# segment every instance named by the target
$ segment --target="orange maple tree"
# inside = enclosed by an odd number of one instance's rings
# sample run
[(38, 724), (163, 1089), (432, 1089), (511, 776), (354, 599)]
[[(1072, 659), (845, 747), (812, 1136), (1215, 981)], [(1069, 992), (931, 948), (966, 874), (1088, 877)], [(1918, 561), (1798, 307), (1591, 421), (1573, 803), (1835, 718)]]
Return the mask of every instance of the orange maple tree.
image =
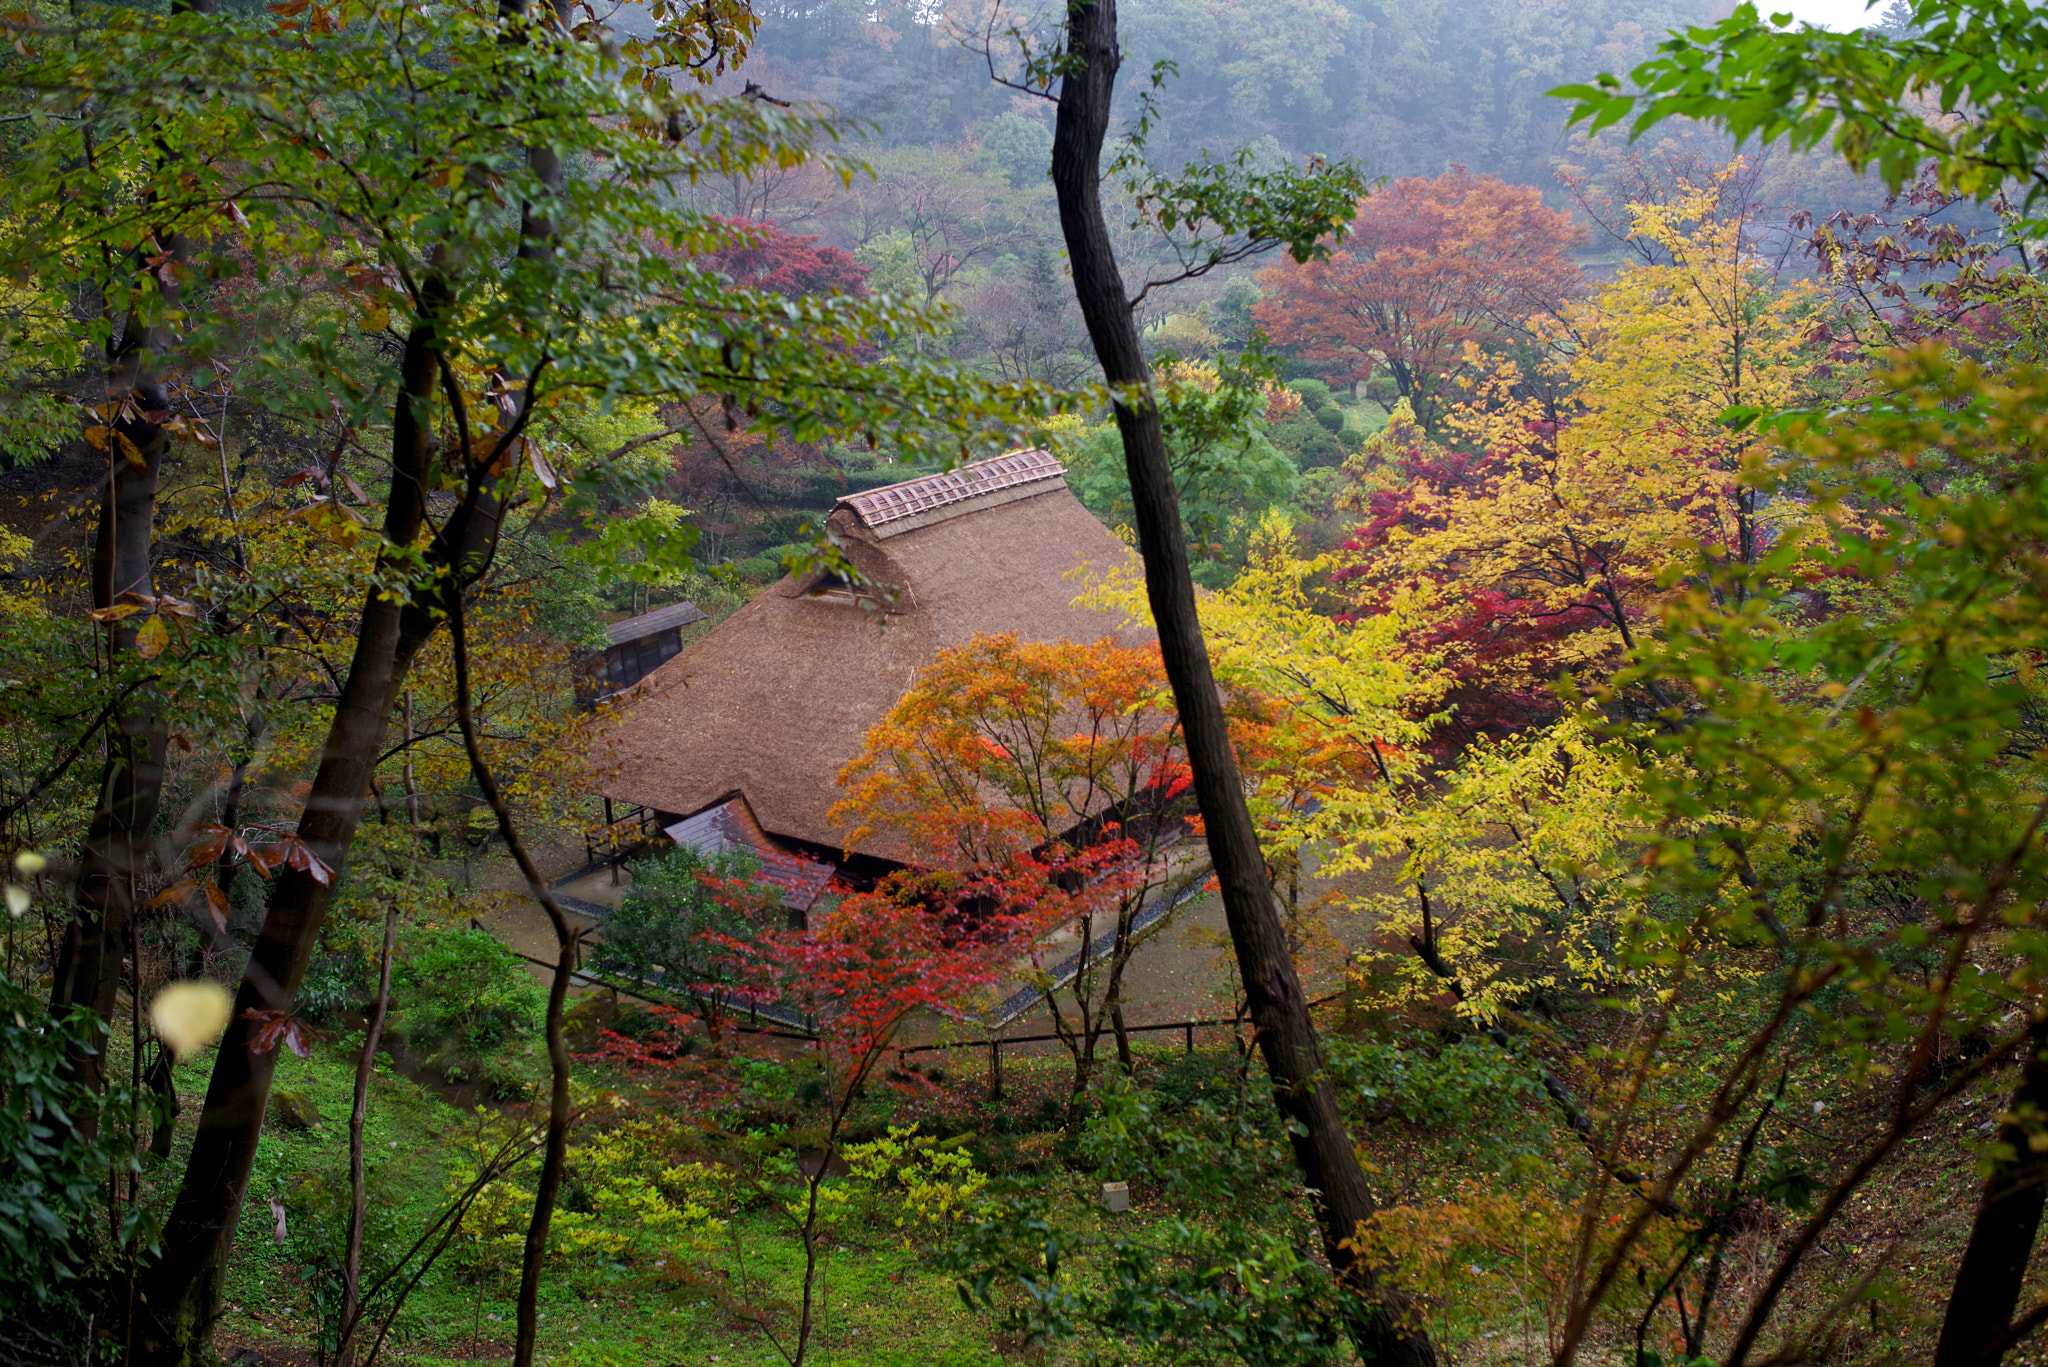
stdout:
[(990, 900), (991, 889), (1031, 925), (1027, 954), (1054, 1030), (1075, 1058), (1074, 1097), (1081, 1097), (1094, 1071), (1098, 1040), (1114, 1027), (1121, 1058), (1130, 1058), (1122, 1016), (1122, 977), (1143, 932), (1164, 922), (1144, 915), (1156, 898), (1172, 899), (1171, 884), (1197, 876), (1169, 857), (1181, 823), (1190, 777), (1158, 650), (1113, 641), (1026, 643), (1012, 635), (977, 637), (939, 654), (914, 687), (867, 737), (863, 751), (840, 776), (849, 794), (833, 811), (853, 841), (882, 830), (893, 833), (935, 881), (958, 880), (952, 900), (962, 908)]
[(1580, 289), (1580, 272), (1567, 253), (1586, 234), (1565, 214), (1545, 206), (1537, 190), (1456, 168), (1436, 178), (1406, 178), (1362, 200), (1345, 247), (1306, 264), (1283, 259), (1259, 275), (1269, 294), (1254, 307), (1254, 315), (1273, 341), (1337, 380), (1367, 381), (1384, 368), (1423, 423), (1433, 427), (1442, 409), (1444, 388), (1467, 368), (1467, 342), (1486, 346), (1513, 337), (1532, 316), (1554, 313)]

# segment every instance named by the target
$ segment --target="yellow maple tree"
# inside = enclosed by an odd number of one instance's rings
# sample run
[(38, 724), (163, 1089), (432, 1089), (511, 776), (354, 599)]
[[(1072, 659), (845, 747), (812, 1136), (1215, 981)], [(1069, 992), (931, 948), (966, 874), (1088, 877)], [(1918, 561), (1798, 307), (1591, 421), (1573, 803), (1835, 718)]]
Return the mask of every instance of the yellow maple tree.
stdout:
[[(1748, 249), (1737, 225), (1716, 217), (1712, 185), (1665, 204), (1631, 205), (1637, 231), (1668, 253), (1670, 264), (1633, 264), (1547, 330), (1554, 378), (1568, 382), (1561, 408), (1511, 360), (1473, 380), (1469, 398), (1448, 419), (1458, 444), (1481, 454), (1467, 477), (1445, 488), (1420, 487), (1359, 569), (1369, 594), (1392, 582), (1419, 581), (1432, 587), (1440, 620), (1448, 623), (1484, 601), (1488, 611), (1546, 635), (1545, 670), (1606, 669), (1628, 650), (1674, 576), (1695, 563), (1750, 563), (1805, 523), (1803, 507), (1771, 498), (1740, 476), (1747, 466), (1772, 459), (1768, 439), (1729, 411), (1775, 412), (1811, 404), (1825, 390), (1824, 358), (1812, 339), (1812, 319), (1824, 300), (1809, 281), (1782, 287)], [(1501, 684), (1516, 682), (1511, 661), (1494, 663)]]

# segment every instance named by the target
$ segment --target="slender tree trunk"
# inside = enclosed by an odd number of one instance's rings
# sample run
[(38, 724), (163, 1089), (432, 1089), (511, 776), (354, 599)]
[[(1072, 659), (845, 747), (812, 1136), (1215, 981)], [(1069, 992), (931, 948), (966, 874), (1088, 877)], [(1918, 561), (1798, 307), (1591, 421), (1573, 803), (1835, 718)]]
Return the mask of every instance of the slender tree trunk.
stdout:
[[(579, 953), (579, 938), (529, 856), (513, 824), (511, 812), (481, 754), (471, 709), (462, 603), (459, 585), (448, 601), (455, 660), (457, 713), (474, 777), (496, 817), (499, 829), (533, 896), (546, 912), (557, 940), (558, 958), (547, 1002), (544, 1034), (550, 1066), (549, 1118), (542, 1163), (524, 1245), (515, 1330), (514, 1367), (531, 1367), (537, 1346), (538, 1293), (551, 1225), (566, 1161), (566, 1143), (571, 1121), (569, 1082), (570, 1061), (563, 1026), (566, 998)], [(546, 264), (554, 259), (558, 233), (552, 216), (565, 183), (565, 168), (556, 150), (542, 143), (527, 148), (527, 163), (547, 201), (522, 204), (520, 261)], [(567, 0), (545, 0), (540, 13), (543, 43), (567, 41), (571, 17)], [(499, 0), (499, 18), (507, 21), (528, 18), (536, 7), (531, 0)], [(513, 30), (504, 41), (527, 42), (528, 34)], [(526, 394), (519, 400), (522, 410), (532, 397)]]
[(1315, 1194), (1325, 1252), (1333, 1267), (1362, 1294), (1347, 1326), (1360, 1355), (1377, 1367), (1423, 1367), (1436, 1361), (1428, 1337), (1402, 1323), (1401, 1307), (1376, 1294), (1373, 1275), (1348, 1245), (1376, 1209), (1325, 1071), (1314, 1024), (1293, 965), (1235, 765), (1225, 717), (1200, 630), (1168, 453), (1131, 307), (1111, 247), (1100, 198), (1100, 161), (1119, 61), (1115, 0), (1071, 0), (1051, 172), (1080, 308), (1107, 381), (1120, 390), (1114, 414), (1122, 437), (1149, 599), (1187, 744), (1189, 763), (1247, 999), (1278, 1106), (1294, 1123), (1293, 1149), (1305, 1183)]
[(421, 817), (421, 798), (415, 777), (412, 745), (415, 738), (412, 695), (408, 689), (403, 698), (403, 721), (406, 746), (402, 763), (402, 784), (405, 795), (408, 825), (417, 833)]
[(2026, 1042), (2021, 1075), (1997, 1139), (2012, 1157), (1998, 1159), (1984, 1184), (1968, 1240), (1952, 1288), (1934, 1358), (1935, 1367), (1995, 1367), (2004, 1354), (1997, 1346), (2006, 1336), (2021, 1295), (2048, 1193), (2048, 1153), (2035, 1148), (2037, 1142), (2048, 1143), (2048, 1013), (2036, 1016)]
[[(234, 764), (221, 806), (220, 825), (232, 833), (238, 829), (242, 812), (242, 804), (247, 795), (249, 771), (256, 759), (267, 724), (265, 715), (258, 709), (245, 724), (244, 754)], [(228, 897), (241, 869), (231, 844), (225, 844), (215, 866), (215, 881), (225, 901)], [(255, 701), (260, 709), (263, 699), (259, 687)]]
[(168, 1159), (172, 1154), (177, 1117), (181, 1112), (175, 1085), (173, 1054), (159, 1042), (156, 1054), (143, 1079), (145, 1085), (157, 1099), (157, 1110), (148, 1150), (154, 1158)]
[[(52, 1010), (84, 1004), (95, 1017), (91, 1047), (70, 1056), (73, 1079), (96, 1093), (103, 1090), (106, 1030), (114, 1012), (140, 882), (148, 864), (151, 831), (160, 806), (166, 745), (165, 728), (156, 691), (147, 685), (133, 689), (114, 711), (95, 812), (86, 834), (71, 916), (61, 940), (51, 991)], [(92, 550), (91, 588), (94, 609), (114, 608), (124, 593), (153, 598), (154, 514), (161, 464), (169, 440), (159, 421), (165, 400), (150, 370), (163, 336), (131, 314), (126, 326), (127, 342), (109, 367), (109, 399), (133, 405), (135, 412), (110, 423), (109, 472), (102, 489)], [(111, 622), (105, 627), (106, 677), (112, 682), (138, 661), (135, 643), (146, 612)], [(89, 1109), (76, 1117), (80, 1129), (90, 1133), (97, 1122)]]
[(472, 773), (533, 896), (546, 913), (557, 938), (558, 959), (547, 1002), (544, 1031), (551, 1075), (549, 1118), (541, 1168), (523, 1250), (513, 1361), (516, 1367), (531, 1367), (537, 1346), (538, 1290), (566, 1159), (566, 1141), (571, 1122), (569, 1081), (570, 1061), (563, 1027), (566, 993), (576, 967), (579, 939), (528, 853), (512, 819), (511, 809), (482, 755), (472, 710), (465, 624), (459, 586), (449, 596), (448, 609), (455, 674), (455, 709)]
[[(333, 873), (326, 881), (290, 867), (279, 872), (220, 1046), (183, 1183), (166, 1223), (161, 1256), (145, 1282), (134, 1340), (136, 1364), (187, 1364), (200, 1354), (217, 1314), (224, 1260), (246, 1193), (275, 1066), (274, 1051), (255, 1051), (253, 1011), (291, 1012), (364, 806), (399, 691), (418, 652), (438, 624), (422, 601), (404, 602), (380, 588), (366, 593), (354, 652), (300, 823), (298, 836)], [(411, 552), (426, 526), (424, 496), (430, 473), (430, 406), (438, 374), (437, 318), (448, 302), (446, 287), (436, 275), (424, 286), (421, 312), (405, 343), (392, 437), (393, 477), (387, 502), (378, 583), (406, 575)], [(429, 552), (425, 584), (459, 560), (479, 522), (491, 522), (472, 491), (436, 538)]]
[(357, 1069), (349, 1130), (349, 1152), (352, 1205), (344, 1259), (343, 1296), (336, 1353), (336, 1367), (352, 1367), (355, 1357), (355, 1335), (361, 1316), (361, 1264), (367, 1216), (367, 1192), (364, 1145), (364, 1133), (370, 1084), (387, 1014), (390, 991), (397, 905), (395, 900), (387, 907), (380, 959), (378, 990)]

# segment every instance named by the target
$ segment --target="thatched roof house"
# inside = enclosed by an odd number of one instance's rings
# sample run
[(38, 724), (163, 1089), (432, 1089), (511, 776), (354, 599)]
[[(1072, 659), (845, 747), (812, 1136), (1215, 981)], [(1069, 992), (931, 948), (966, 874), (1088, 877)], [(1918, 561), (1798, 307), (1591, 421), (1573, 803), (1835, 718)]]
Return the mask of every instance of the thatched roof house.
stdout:
[[(1119, 619), (1072, 605), (1085, 584), (1069, 575), (1086, 562), (1098, 575), (1132, 556), (1070, 493), (1057, 460), (1045, 451), (1026, 450), (839, 499), (825, 525), (863, 581), (857, 587), (831, 573), (784, 579), (651, 674), (606, 733), (603, 793), (679, 821), (741, 796), (761, 828), (797, 853), (838, 854), (844, 834), (828, 820), (841, 768), (858, 755), (866, 731), (885, 716), (941, 648), (983, 633), (1016, 633), (1025, 640), (1094, 640), (1110, 634), (1133, 644), (1149, 635), (1122, 629)], [(884, 842), (848, 854), (902, 858)]]

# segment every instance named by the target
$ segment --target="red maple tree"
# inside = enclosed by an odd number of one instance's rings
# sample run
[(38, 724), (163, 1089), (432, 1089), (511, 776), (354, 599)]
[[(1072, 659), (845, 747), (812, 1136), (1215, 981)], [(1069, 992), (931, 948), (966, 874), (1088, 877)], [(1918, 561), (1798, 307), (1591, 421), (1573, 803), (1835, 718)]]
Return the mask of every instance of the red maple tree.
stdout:
[(720, 218), (715, 221), (734, 231), (734, 242), (699, 258), (699, 262), (729, 277), (736, 285), (794, 297), (834, 292), (863, 298), (869, 269), (841, 248), (818, 245), (819, 237), (788, 233), (772, 222), (754, 222), (739, 218)]
[(1458, 168), (1434, 179), (1408, 178), (1362, 200), (1346, 245), (1323, 260), (1301, 264), (1285, 258), (1259, 275), (1269, 294), (1254, 307), (1254, 315), (1272, 340), (1339, 381), (1367, 381), (1384, 367), (1425, 425), (1433, 425), (1440, 412), (1442, 389), (1465, 367), (1467, 342), (1486, 346), (1516, 334), (1530, 317), (1554, 311), (1580, 288), (1580, 272), (1567, 253), (1586, 235), (1565, 213), (1546, 207), (1536, 190)]
[[(840, 889), (814, 906), (801, 927), (771, 919), (771, 900), (753, 882), (701, 874), (706, 887), (752, 925), (745, 935), (706, 933), (733, 983), (706, 984), (733, 1002), (803, 1019), (814, 1039), (806, 1050), (817, 1070), (817, 1099), (778, 1139), (794, 1151), (797, 1190), (770, 1205), (785, 1213), (804, 1251), (799, 1313), (789, 1336), (763, 1324), (786, 1360), (802, 1364), (816, 1334), (821, 1247), (827, 1219), (819, 1194), (839, 1153), (849, 1116), (885, 1063), (903, 1023), (920, 1012), (955, 1018), (977, 994), (998, 980), (1028, 940), (1044, 887), (1038, 870), (1006, 870), (990, 875), (897, 873), (868, 893)], [(716, 1041), (708, 1058), (683, 1044), (691, 1022), (678, 1010), (659, 1012), (659, 1030), (648, 1040), (604, 1032), (597, 1056), (652, 1076), (669, 1101), (694, 1102), (700, 1114), (729, 1098), (737, 1088)], [(916, 1086), (915, 1073), (886, 1072), (892, 1085)]]
[[(1458, 610), (1415, 631), (1411, 643), (1420, 655), (1440, 657), (1453, 683), (1433, 705), (1449, 711), (1434, 735), (1438, 748), (1452, 751), (1480, 735), (1503, 736), (1553, 718), (1561, 706), (1551, 684), (1561, 673), (1570, 639), (1608, 624), (1593, 599), (1561, 608), (1494, 589), (1459, 584), (1451, 572), (1438, 568), (1426, 575), (1458, 600)], [(1494, 450), (1461, 450), (1434, 442), (1406, 413), (1397, 411), (1386, 427), (1346, 467), (1358, 475), (1377, 465), (1400, 477), (1395, 487), (1364, 487), (1345, 507), (1362, 517), (1339, 553), (1345, 567), (1336, 576), (1355, 596), (1351, 616), (1382, 611), (1393, 589), (1420, 577), (1400, 553), (1405, 541), (1443, 526), (1439, 500), (1460, 493), (1476, 493), (1512, 472), (1513, 455)], [(1596, 557), (1600, 547), (1583, 547), (1580, 554)]]

